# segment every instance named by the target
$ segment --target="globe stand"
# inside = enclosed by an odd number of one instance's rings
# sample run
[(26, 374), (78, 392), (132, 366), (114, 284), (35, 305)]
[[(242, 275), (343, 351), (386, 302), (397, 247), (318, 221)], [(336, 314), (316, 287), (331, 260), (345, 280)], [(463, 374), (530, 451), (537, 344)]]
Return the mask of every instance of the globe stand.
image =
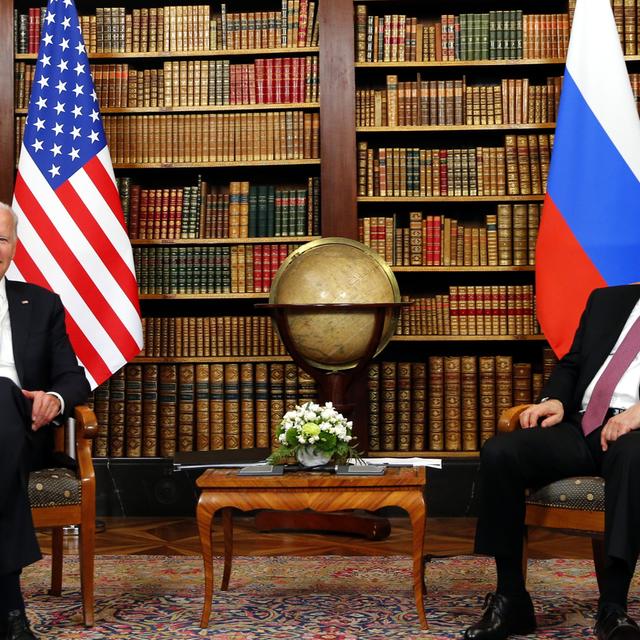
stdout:
[[(354, 419), (355, 403), (348, 398), (353, 385), (375, 354), (380, 344), (386, 319), (393, 310), (402, 307), (403, 303), (325, 303), (303, 304), (259, 304), (255, 306), (267, 309), (275, 320), (282, 341), (295, 363), (315, 379), (318, 392), (319, 403), (332, 402), (335, 408), (348, 419)], [(346, 369), (328, 370), (315, 366), (299, 353), (290, 331), (289, 316), (298, 313), (361, 313), (368, 311), (374, 315), (374, 325), (367, 345), (354, 367)], [(256, 528), (261, 531), (277, 529), (319, 530), (363, 535), (369, 539), (384, 539), (390, 534), (390, 527), (388, 519), (369, 514), (356, 515), (349, 513), (318, 514), (311, 512), (277, 512), (261, 511), (256, 517)], [(361, 421), (354, 420), (354, 435), (358, 442), (366, 443), (367, 433)]]

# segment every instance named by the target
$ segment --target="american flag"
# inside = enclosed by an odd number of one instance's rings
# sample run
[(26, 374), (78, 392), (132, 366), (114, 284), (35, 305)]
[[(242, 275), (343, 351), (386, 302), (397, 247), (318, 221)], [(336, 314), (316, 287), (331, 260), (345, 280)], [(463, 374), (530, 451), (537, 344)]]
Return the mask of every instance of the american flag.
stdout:
[(73, 0), (49, 0), (42, 27), (42, 35), (15, 184), (13, 206), (19, 218), (19, 241), (9, 277), (35, 283), (57, 292), (61, 297), (66, 310), (67, 329), (76, 353), (93, 388), (105, 380), (139, 352), (143, 345), (137, 288), (131, 245), (128, 237), (83, 38)]

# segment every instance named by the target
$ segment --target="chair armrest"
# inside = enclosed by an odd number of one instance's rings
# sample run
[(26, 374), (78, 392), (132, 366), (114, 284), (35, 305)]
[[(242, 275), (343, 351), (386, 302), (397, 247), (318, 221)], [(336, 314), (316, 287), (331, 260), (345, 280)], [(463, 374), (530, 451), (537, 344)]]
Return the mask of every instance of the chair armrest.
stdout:
[(522, 404), (503, 410), (498, 421), (498, 432), (511, 432), (520, 427), (519, 418), (522, 412), (530, 406), (530, 404)]
[(74, 417), (76, 422), (76, 457), (78, 464), (79, 475), (82, 481), (93, 481), (94, 477), (94, 470), (92, 460), (92, 453), (91, 440), (96, 437), (98, 430), (97, 420), (94, 412), (87, 406), (83, 405), (79, 405), (75, 407)]
[(97, 420), (94, 411), (85, 405), (77, 405), (75, 409), (76, 430), (77, 438), (92, 439), (96, 437), (98, 433), (98, 429)]

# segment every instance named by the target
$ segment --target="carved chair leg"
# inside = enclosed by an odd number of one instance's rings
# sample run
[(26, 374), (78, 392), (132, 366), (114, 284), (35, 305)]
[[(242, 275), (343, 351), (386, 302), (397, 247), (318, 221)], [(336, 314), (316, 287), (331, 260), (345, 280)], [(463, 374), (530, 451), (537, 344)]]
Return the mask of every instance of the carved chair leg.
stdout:
[(602, 591), (605, 563), (605, 552), (604, 539), (601, 537), (594, 537), (591, 539), (592, 543), (592, 549), (595, 571), (599, 590)]
[(87, 522), (80, 525), (80, 539), (79, 539), (81, 591), (82, 595), (84, 624), (89, 627), (94, 625), (94, 567), (95, 545), (95, 519), (87, 519)]
[(63, 527), (53, 527), (51, 533), (52, 533), (51, 552), (52, 557), (51, 562), (52, 571), (51, 572), (51, 582), (50, 595), (61, 596), (62, 584), (63, 556)]

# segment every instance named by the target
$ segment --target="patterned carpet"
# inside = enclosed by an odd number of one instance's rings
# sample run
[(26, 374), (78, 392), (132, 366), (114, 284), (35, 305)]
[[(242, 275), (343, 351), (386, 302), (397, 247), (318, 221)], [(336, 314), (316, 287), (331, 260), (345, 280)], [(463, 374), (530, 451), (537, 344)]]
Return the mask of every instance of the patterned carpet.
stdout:
[[(420, 632), (413, 597), (409, 557), (235, 557), (229, 592), (215, 591), (210, 629), (199, 629), (203, 597), (203, 575), (198, 557), (170, 556), (102, 556), (97, 558), (96, 627), (83, 629), (76, 559), (66, 560), (65, 588), (60, 599), (46, 595), (49, 572), (49, 558), (25, 570), (23, 584), (28, 604), (28, 613), (39, 639), (76, 640), (169, 640), (210, 637), (222, 640), (359, 640), (460, 639), (462, 630), (477, 617), (485, 593), (492, 588), (494, 578), (493, 563), (484, 558), (462, 557), (432, 560), (427, 566), (426, 609), (431, 631)], [(572, 640), (593, 638), (591, 613), (596, 603), (596, 585), (591, 562), (578, 560), (542, 560), (530, 562), (529, 587), (535, 600), (539, 629), (535, 637)], [(213, 575), (218, 585), (221, 575), (221, 559), (216, 558)], [(637, 616), (640, 607), (637, 599), (631, 603), (630, 613)]]

